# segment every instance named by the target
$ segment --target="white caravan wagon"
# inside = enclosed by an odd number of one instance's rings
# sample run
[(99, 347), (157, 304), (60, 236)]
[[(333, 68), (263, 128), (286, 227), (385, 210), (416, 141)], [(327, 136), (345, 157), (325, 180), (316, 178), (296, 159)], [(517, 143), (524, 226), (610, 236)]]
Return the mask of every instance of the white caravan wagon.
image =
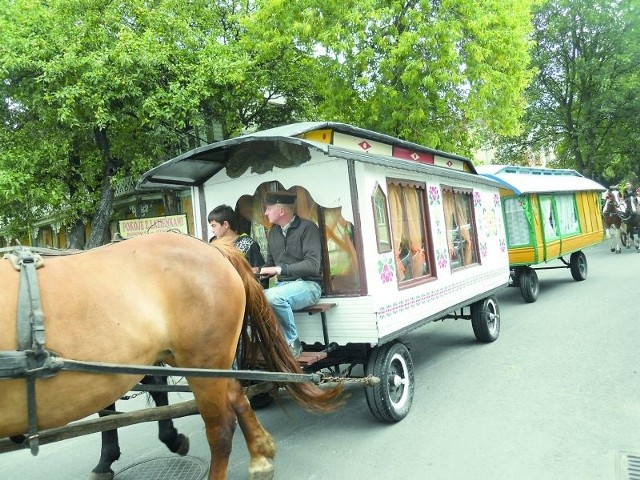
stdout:
[(323, 235), (323, 297), (317, 306), (295, 314), (299, 335), (305, 349), (300, 362), (310, 372), (330, 368), (350, 376), (353, 366), (363, 365), (365, 375), (373, 374), (383, 380), (376, 387), (365, 389), (369, 408), (378, 419), (391, 422), (403, 419), (410, 409), (415, 385), (411, 355), (402, 340), (404, 334), (427, 323), (448, 318), (470, 319), (477, 340), (490, 343), (498, 337), (500, 325), (499, 309), (494, 292), (508, 285), (510, 270), (498, 183), (477, 174), (472, 163), (464, 158), (344, 124), (323, 122), (294, 124), (229, 139), (190, 151), (147, 172), (138, 182), (139, 189), (192, 188), (195, 235), (208, 239), (207, 213), (220, 203), (234, 206), (244, 224), (242, 228), (259, 242), (266, 254), (266, 233), (270, 225), (265, 223), (263, 200), (267, 191), (286, 190), (297, 193), (296, 209), (299, 216), (316, 221)]

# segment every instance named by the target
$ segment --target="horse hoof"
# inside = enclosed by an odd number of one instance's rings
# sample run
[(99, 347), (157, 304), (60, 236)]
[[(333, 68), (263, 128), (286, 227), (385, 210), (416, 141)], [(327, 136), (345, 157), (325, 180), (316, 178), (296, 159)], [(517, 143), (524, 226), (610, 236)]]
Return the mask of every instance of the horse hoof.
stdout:
[(616, 251), (616, 249), (612, 247), (610, 250), (612, 253)]
[(616, 249), (615, 253), (617, 254), (621, 254), (621, 249)]
[(180, 445), (176, 451), (174, 452), (180, 456), (184, 456), (188, 454), (190, 447), (190, 442), (188, 437), (183, 434), (179, 434), (178, 437), (179, 442), (180, 440)]
[(265, 458), (260, 459), (252, 461), (249, 470), (249, 480), (272, 480), (274, 477), (274, 465), (271, 459)]
[(95, 472), (91, 472), (90, 479), (91, 480), (113, 480), (114, 476), (114, 471), (110, 471), (108, 472), (99, 473)]

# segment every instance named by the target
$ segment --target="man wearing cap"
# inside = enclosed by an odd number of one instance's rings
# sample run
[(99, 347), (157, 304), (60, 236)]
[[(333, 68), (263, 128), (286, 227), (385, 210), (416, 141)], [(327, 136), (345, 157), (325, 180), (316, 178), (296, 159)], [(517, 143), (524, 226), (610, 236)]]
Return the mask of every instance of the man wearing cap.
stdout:
[(622, 193), (623, 198), (626, 206), (626, 212), (628, 215), (636, 212), (634, 198), (636, 192), (634, 190), (630, 181), (627, 181), (624, 186)]
[(293, 206), (296, 198), (295, 194), (286, 191), (268, 192), (265, 199), (265, 216), (272, 225), (267, 238), (268, 244), (267, 261), (260, 271), (261, 276), (278, 276), (276, 283), (270, 288), (265, 290), (265, 294), (283, 329), (284, 335), (293, 355), (297, 357), (302, 351), (292, 310), (300, 309), (317, 303), (321, 295), (322, 276), (321, 271), (321, 237), (319, 229), (314, 222), (295, 215)]

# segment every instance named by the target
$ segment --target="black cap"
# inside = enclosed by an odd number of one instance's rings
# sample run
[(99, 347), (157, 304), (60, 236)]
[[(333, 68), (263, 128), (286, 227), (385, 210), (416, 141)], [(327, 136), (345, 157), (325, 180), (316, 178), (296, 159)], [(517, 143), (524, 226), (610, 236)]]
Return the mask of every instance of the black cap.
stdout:
[(267, 192), (265, 199), (265, 204), (269, 205), (278, 204), (276, 203), (285, 204), (293, 204), (296, 199), (296, 194), (286, 191), (278, 191), (274, 192)]

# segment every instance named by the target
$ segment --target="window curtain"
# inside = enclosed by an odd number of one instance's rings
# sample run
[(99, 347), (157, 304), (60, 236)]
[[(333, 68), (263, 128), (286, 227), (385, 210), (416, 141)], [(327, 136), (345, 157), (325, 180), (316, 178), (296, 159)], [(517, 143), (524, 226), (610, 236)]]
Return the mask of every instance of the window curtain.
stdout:
[(504, 200), (504, 207), (506, 222), (507, 235), (510, 245), (528, 245), (531, 241), (530, 236), (529, 223), (524, 206), (525, 197), (513, 197)]
[(463, 265), (468, 265), (475, 262), (474, 254), (475, 250), (472, 242), (471, 229), (471, 221), (469, 207), (470, 196), (462, 193), (454, 193), (455, 208), (460, 237), (463, 241), (462, 249)]
[(360, 289), (359, 269), (358, 265), (356, 249), (353, 240), (353, 225), (342, 217), (341, 213), (342, 207), (328, 209), (323, 209), (324, 218), (331, 273), (331, 288), (333, 292), (350, 293), (357, 293)]
[(403, 189), (404, 193), (405, 201), (408, 237), (408, 241), (411, 258), (410, 262), (411, 266), (412, 276), (414, 278), (425, 274), (425, 257), (424, 248), (422, 208), (420, 202), (419, 189), (407, 187)]
[(457, 259), (458, 254), (455, 248), (453, 235), (454, 235), (453, 229), (458, 227), (458, 223), (456, 221), (456, 210), (453, 192), (448, 190), (442, 190), (443, 200), (443, 207), (445, 218), (445, 223), (450, 259), (453, 264)]
[(574, 197), (573, 195), (557, 195), (555, 198), (560, 230), (561, 235), (566, 235), (574, 233), (579, 233), (580, 229), (575, 206)]
[(552, 200), (551, 197), (540, 197), (540, 208), (541, 208), (544, 233), (546, 239), (555, 239), (558, 235), (555, 226), (555, 220), (553, 216)]
[(400, 186), (391, 184), (388, 187), (389, 203), (391, 218), (391, 226), (393, 237), (393, 249), (395, 257), (396, 269), (398, 281), (403, 281), (405, 278), (405, 268), (401, 258), (401, 246), (403, 229), (402, 198), (400, 188)]

